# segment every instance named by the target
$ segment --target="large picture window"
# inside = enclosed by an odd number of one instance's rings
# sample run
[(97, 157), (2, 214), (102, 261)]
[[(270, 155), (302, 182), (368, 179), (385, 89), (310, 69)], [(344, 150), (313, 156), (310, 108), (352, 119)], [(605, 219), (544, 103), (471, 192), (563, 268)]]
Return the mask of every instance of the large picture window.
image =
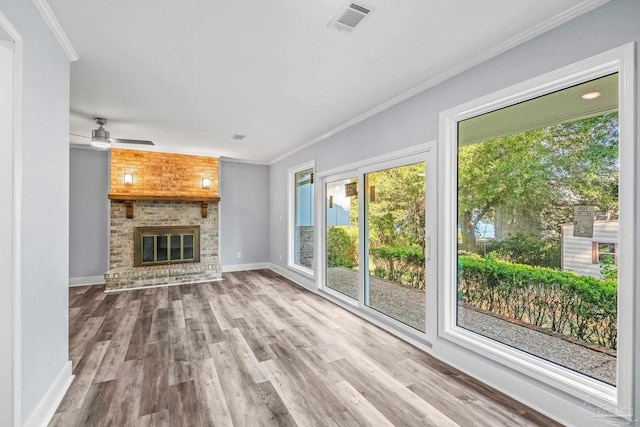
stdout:
[(290, 211), (289, 215), (291, 227), (289, 233), (289, 266), (302, 272), (308, 275), (313, 275), (314, 265), (314, 163), (309, 163), (293, 169), (289, 171), (290, 203)]
[(622, 48), (441, 114), (441, 139), (447, 146), (442, 154), (445, 173), (443, 261), (444, 271), (441, 336), (585, 399), (616, 403), (623, 414), (630, 411), (633, 365), (634, 201), (635, 197), (633, 133), (632, 129), (633, 104), (625, 95), (630, 94), (632, 50)]
[[(616, 385), (617, 306), (616, 301), (617, 275), (612, 273), (604, 277), (608, 264), (605, 256), (599, 255), (600, 271), (591, 270), (591, 239), (603, 229), (612, 229), (615, 240), (619, 235), (618, 75), (612, 74), (512, 106), (459, 122), (458, 140), (458, 284), (457, 325), (492, 339), (612, 385)], [(557, 105), (557, 113), (532, 122), (541, 105)], [(583, 268), (578, 262), (572, 271), (562, 269), (563, 259), (588, 259)], [(495, 133), (470, 141), (467, 135), (475, 132), (496, 128)], [(576, 243), (561, 251), (562, 239), (570, 239)], [(569, 234), (561, 234), (562, 226), (567, 223), (574, 224)], [(598, 253), (607, 252), (608, 246), (599, 244)], [(510, 130), (501, 129), (507, 116)], [(607, 219), (595, 224), (596, 215)], [(585, 221), (587, 229), (581, 229), (580, 221)], [(591, 217), (582, 218), (587, 211)]]

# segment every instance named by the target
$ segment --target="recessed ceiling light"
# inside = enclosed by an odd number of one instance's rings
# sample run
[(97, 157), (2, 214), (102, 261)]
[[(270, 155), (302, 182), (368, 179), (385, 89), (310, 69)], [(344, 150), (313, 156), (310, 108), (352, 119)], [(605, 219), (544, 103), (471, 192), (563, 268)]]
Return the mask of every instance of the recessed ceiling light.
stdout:
[(586, 100), (590, 100), (595, 99), (601, 96), (601, 93), (596, 91), (595, 92), (591, 92), (583, 94), (582, 97), (582, 98)]
[(241, 140), (245, 138), (246, 136), (247, 135), (237, 134), (233, 134), (232, 137), (232, 139), (237, 140)]

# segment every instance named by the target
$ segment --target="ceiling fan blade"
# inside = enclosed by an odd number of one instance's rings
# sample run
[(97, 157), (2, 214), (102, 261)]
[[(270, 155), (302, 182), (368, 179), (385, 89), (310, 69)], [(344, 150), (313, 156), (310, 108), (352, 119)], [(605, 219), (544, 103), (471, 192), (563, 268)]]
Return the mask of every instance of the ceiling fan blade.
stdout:
[(126, 144), (150, 145), (154, 145), (155, 144), (151, 141), (145, 140), (123, 139), (113, 138), (109, 138), (109, 141), (113, 143)]
[(82, 135), (70, 133), (70, 135), (83, 138), (87, 139), (91, 139), (91, 137), (84, 135)]

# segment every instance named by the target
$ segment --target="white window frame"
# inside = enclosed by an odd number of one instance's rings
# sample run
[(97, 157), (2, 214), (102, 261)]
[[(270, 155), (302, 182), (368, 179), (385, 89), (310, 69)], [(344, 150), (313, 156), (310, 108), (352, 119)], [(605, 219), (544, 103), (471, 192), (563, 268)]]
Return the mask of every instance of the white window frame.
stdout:
[[(635, 242), (637, 217), (635, 172), (636, 162), (635, 137), (635, 43), (625, 45), (522, 83), (442, 112), (440, 116), (439, 178), (441, 183), (439, 197), (440, 205), (439, 277), (438, 338), (452, 342), (501, 364), (508, 370), (512, 369), (527, 375), (586, 402), (597, 404), (618, 415), (627, 418), (633, 417), (634, 357), (634, 310), (637, 296), (634, 289), (636, 274), (636, 259)], [(457, 122), (613, 73), (618, 73), (619, 85), (620, 229), (624, 231), (620, 236), (618, 311), (617, 387), (611, 386), (457, 326), (457, 255)], [(471, 355), (466, 361), (471, 366), (476, 356)]]
[[(310, 278), (314, 278), (314, 270), (295, 263), (295, 243), (296, 187), (296, 182), (295, 177), (297, 173), (311, 169), (314, 177), (313, 188), (311, 197), (315, 204), (316, 196), (315, 161), (311, 161), (288, 169), (288, 242), (287, 267), (296, 272)], [(317, 224), (315, 206), (311, 213), (313, 215), (314, 239), (316, 235), (315, 229)], [(316, 251), (315, 241), (313, 245), (314, 251), (314, 261), (312, 265), (315, 265)]]
[[(326, 188), (328, 183), (350, 179), (354, 178), (358, 180), (358, 200), (360, 203), (360, 195), (362, 191), (360, 183), (360, 178), (357, 168), (352, 170), (344, 171), (330, 175), (322, 174), (317, 177), (318, 188), (316, 202), (316, 217), (318, 220), (318, 225), (316, 235), (316, 253), (320, 255), (316, 258), (316, 283), (317, 289), (348, 305), (355, 307), (359, 306), (358, 300), (354, 299), (335, 290), (327, 286), (327, 251), (326, 238), (327, 228), (326, 224), (327, 220), (326, 206), (327, 194)], [(359, 273), (358, 295), (360, 295), (360, 275)], [(361, 215), (360, 205), (358, 215)], [(359, 227), (360, 225), (360, 216), (359, 218)]]
[[(609, 255), (609, 256), (613, 255), (615, 265), (619, 264), (618, 263), (618, 256), (619, 250), (618, 243), (609, 241), (600, 240), (596, 241), (595, 240), (591, 243), (596, 245), (595, 263), (593, 258), (591, 263), (597, 265), (604, 261), (600, 259), (601, 255)], [(600, 252), (600, 245), (613, 245), (613, 252)]]

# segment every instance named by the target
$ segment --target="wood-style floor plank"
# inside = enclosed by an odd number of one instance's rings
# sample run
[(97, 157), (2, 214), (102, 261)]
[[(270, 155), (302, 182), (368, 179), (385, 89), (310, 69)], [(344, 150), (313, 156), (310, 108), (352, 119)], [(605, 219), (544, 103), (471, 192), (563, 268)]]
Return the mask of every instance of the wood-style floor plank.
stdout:
[(212, 358), (196, 361), (193, 366), (196, 389), (198, 395), (198, 399), (206, 409), (205, 413), (207, 414), (208, 425), (219, 427), (232, 427), (233, 423), (226, 400), (227, 398), (223, 390), (217, 370)]
[(94, 380), (96, 382), (111, 381), (116, 379), (119, 375), (128, 350), (131, 344), (131, 338), (136, 322), (141, 304), (141, 300), (132, 300), (124, 310), (111, 339), (109, 346)]
[(220, 282), (144, 289), (105, 294), (100, 286), (71, 288), (69, 292), (70, 351), (75, 379), (50, 422), (50, 426), (220, 427), (267, 426), (526, 426), (556, 426), (552, 420), (492, 389), (271, 271), (229, 272)]
[(146, 357), (144, 361), (143, 374), (143, 382), (140, 392), (140, 406), (139, 415), (143, 416), (161, 412), (168, 409), (167, 391), (169, 384), (169, 345), (168, 340), (150, 343), (146, 347)]
[(63, 411), (67, 411), (81, 408), (85, 400), (85, 398), (93, 382), (96, 372), (101, 364), (110, 342), (111, 341), (100, 341), (93, 344), (84, 356), (79, 364), (75, 366), (74, 373), (75, 377), (66, 394), (59, 406), (59, 410)]
[(140, 405), (140, 392), (143, 380), (144, 364), (143, 360), (130, 360), (124, 362), (121, 373), (123, 377), (116, 382), (116, 387), (113, 398), (110, 405), (105, 424), (109, 426), (119, 426), (134, 425), (139, 421)]

